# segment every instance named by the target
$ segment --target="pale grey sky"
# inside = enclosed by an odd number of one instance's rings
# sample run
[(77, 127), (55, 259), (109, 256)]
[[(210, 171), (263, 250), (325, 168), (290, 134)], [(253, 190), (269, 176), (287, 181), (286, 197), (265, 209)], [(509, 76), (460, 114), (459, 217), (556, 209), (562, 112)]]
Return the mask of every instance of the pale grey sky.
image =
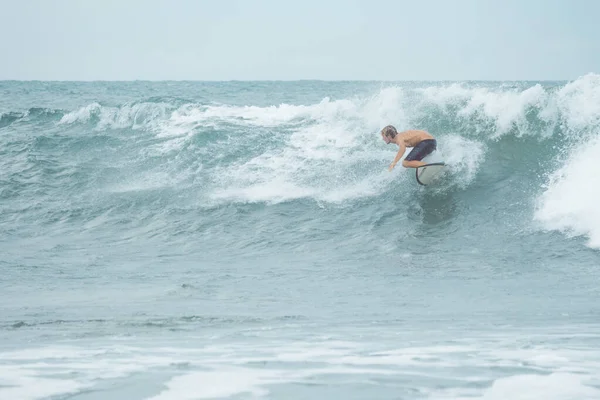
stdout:
[(213, 0), (0, 0), (0, 9), (3, 15), (0, 27), (0, 79), (35, 80), (280, 80), (306, 79), (345, 80), (550, 80), (574, 79), (589, 72), (600, 73), (600, 0)]

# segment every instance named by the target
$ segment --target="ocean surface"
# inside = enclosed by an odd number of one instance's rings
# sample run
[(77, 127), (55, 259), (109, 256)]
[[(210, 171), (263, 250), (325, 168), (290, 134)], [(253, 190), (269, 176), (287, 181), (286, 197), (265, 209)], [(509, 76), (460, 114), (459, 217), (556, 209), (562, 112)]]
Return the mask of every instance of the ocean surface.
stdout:
[[(0, 82), (0, 400), (375, 399), (600, 400), (600, 75), (591, 74), (564, 82)], [(434, 186), (419, 186), (411, 169), (387, 170), (398, 149), (381, 141), (379, 130), (390, 123), (401, 129), (426, 129), (438, 139), (438, 156), (448, 164), (447, 174)]]

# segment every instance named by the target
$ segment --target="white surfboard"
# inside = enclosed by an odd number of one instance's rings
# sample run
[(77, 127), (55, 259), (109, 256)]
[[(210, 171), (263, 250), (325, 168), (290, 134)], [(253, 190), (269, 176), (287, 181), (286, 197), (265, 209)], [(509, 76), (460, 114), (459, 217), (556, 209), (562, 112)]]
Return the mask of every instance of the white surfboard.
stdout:
[(416, 179), (419, 184), (424, 185), (429, 185), (435, 182), (442, 174), (445, 168), (445, 162), (437, 162), (436, 163), (432, 163), (416, 168)]

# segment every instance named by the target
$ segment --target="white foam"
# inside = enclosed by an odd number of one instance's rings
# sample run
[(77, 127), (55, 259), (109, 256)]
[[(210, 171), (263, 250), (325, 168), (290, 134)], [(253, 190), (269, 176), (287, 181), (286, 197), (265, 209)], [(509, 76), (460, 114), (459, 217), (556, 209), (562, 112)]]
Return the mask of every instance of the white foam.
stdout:
[(98, 122), (95, 128), (97, 130), (126, 128), (139, 129), (152, 129), (159, 125), (166, 115), (171, 106), (164, 103), (143, 103), (125, 104), (119, 107), (103, 106), (97, 103), (93, 103), (77, 110), (64, 115), (58, 123), (63, 124), (86, 123), (94, 117), (98, 118)]
[(276, 371), (241, 368), (229, 368), (219, 367), (219, 371), (210, 371), (190, 373), (182, 376), (178, 376), (166, 383), (167, 389), (159, 394), (148, 399), (149, 400), (187, 400), (221, 398), (229, 397), (238, 394), (248, 393), (254, 396), (263, 396), (269, 392), (261, 386), (276, 381), (279, 374)]
[(171, 355), (157, 354), (137, 348), (128, 347), (87, 349), (75, 347), (55, 346), (51, 347), (27, 349), (1, 353), (0, 360), (9, 364), (0, 365), (0, 399), (17, 399), (34, 400), (75, 393), (93, 387), (100, 381), (125, 377), (137, 372), (141, 372), (157, 366), (167, 366), (173, 363), (174, 359)]
[[(387, 155), (388, 165), (394, 155), (394, 150), (383, 152), (384, 146), (382, 141), (378, 150), (376, 144), (365, 145), (365, 135), (372, 135), (374, 140), (381, 140), (372, 133), (366, 133), (362, 125), (351, 122), (345, 117), (339, 119), (328, 114), (328, 117), (308, 125), (293, 129), (282, 147), (267, 151), (248, 160), (241, 160), (236, 164), (216, 171), (219, 187), (212, 195), (213, 199), (225, 199), (250, 202), (259, 201), (276, 202), (307, 197), (325, 201), (341, 202), (347, 199), (366, 197), (379, 194), (384, 188), (386, 179), (390, 180), (393, 176), (381, 174), (386, 166), (383, 156)], [(364, 170), (361, 166), (370, 163), (377, 163), (382, 167), (372, 171)]]
[[(259, 156), (249, 160), (239, 160), (236, 164), (217, 172), (219, 184), (212, 195), (213, 199), (254, 202), (259, 201), (276, 202), (308, 197), (319, 200), (337, 202), (379, 195), (398, 183), (398, 175), (404, 176), (404, 169), (399, 168), (390, 175), (381, 174), (394, 156), (394, 148), (382, 146), (377, 133), (382, 126), (392, 123), (400, 129), (411, 127), (410, 118), (416, 118), (431, 104), (450, 110), (451, 105), (456, 115), (448, 117), (466, 121), (474, 118), (482, 138), (477, 140), (469, 139), (452, 132), (436, 134), (439, 144), (437, 153), (448, 165), (458, 186), (466, 187), (472, 182), (485, 155), (485, 142), (516, 130), (517, 134), (540, 134), (544, 136), (552, 134), (561, 110), (556, 105), (557, 95), (537, 85), (524, 89), (500, 88), (471, 88), (456, 84), (445, 87), (433, 87), (409, 93), (400, 88), (386, 88), (369, 98), (323, 103), (302, 109), (311, 120), (296, 127), (283, 148), (268, 150)], [(538, 120), (547, 123), (542, 130), (532, 128), (527, 116), (532, 109), (536, 112)], [(269, 112), (253, 109), (252, 114), (259, 124), (257, 117), (262, 112), (269, 116), (268, 120), (277, 122)], [(362, 171), (362, 165), (381, 165), (381, 170)], [(244, 111), (240, 108), (228, 110), (239, 116)], [(488, 129), (488, 123), (492, 123), (492, 129)]]
[[(99, 118), (98, 128), (132, 127), (149, 128), (164, 136), (188, 134), (199, 126), (215, 126), (223, 122), (246, 126), (275, 127), (291, 123), (324, 122), (345, 122), (351, 125), (358, 125), (370, 131), (376, 130), (392, 122), (401, 129), (410, 128), (411, 119), (429, 110), (426, 106), (433, 105), (454, 115), (448, 114), (449, 118), (467, 119), (475, 118), (482, 122), (491, 122), (495, 128), (493, 132), (488, 132), (486, 123), (480, 126), (488, 137), (494, 138), (507, 133), (516, 127), (519, 134), (551, 134), (553, 126), (560, 120), (564, 121), (567, 129), (576, 129), (597, 124), (600, 117), (600, 75), (588, 74), (568, 84), (556, 91), (537, 84), (524, 89), (505, 87), (474, 87), (456, 83), (446, 86), (434, 86), (413, 90), (396, 87), (386, 87), (367, 97), (332, 100), (327, 96), (317, 103), (306, 105), (280, 104), (261, 107), (252, 105), (246, 106), (187, 104), (178, 107), (164, 103), (136, 103), (113, 107), (93, 103), (63, 116), (60, 123), (88, 122), (93, 114)], [(536, 111), (538, 119), (548, 123), (547, 129), (539, 133), (528, 124), (527, 115), (530, 110)]]
[[(10, 380), (5, 377), (0, 379), (0, 399), (34, 400), (50, 398), (54, 396), (64, 395), (77, 392), (86, 387), (87, 385), (71, 380), (59, 379), (46, 379), (38, 377), (27, 377), (21, 376), (16, 379)], [(4, 373), (1, 368), (0, 373)]]
[(410, 119), (407, 114), (411, 111), (409, 105), (414, 103), (409, 99), (407, 99), (406, 93), (401, 87), (389, 87), (382, 89), (377, 93), (364, 101), (355, 115), (364, 120), (365, 128), (369, 131), (378, 130), (389, 124), (394, 124), (399, 128), (408, 126)]
[(314, 189), (301, 187), (281, 179), (273, 179), (272, 181), (255, 183), (244, 187), (233, 187), (215, 191), (212, 196), (213, 199), (254, 203), (255, 202), (265, 202), (274, 204), (291, 200), (313, 197), (316, 192)]
[(594, 74), (588, 74), (566, 85), (557, 92), (556, 99), (556, 107), (559, 111), (563, 122), (563, 129), (578, 137), (583, 133), (589, 133), (590, 130), (597, 133), (597, 129), (600, 124), (600, 75)]
[[(548, 400), (590, 400), (600, 398), (600, 391), (596, 388), (589, 385), (589, 376), (557, 372), (548, 374), (521, 374), (495, 379), (489, 387), (483, 390), (471, 388), (451, 388), (443, 390), (431, 391), (429, 398), (439, 400), (443, 399), (452, 400), (471, 400), (475, 399), (488, 400), (537, 400), (541, 399)], [(479, 378), (472, 380), (480, 386), (484, 385), (488, 380)]]
[(18, 350), (0, 353), (0, 359), (5, 360), (14, 360), (23, 361), (28, 360), (51, 359), (55, 358), (60, 359), (64, 359), (74, 357), (92, 357), (104, 353), (104, 350), (86, 350), (75, 347), (52, 346), (54, 347), (49, 347)]
[(308, 105), (294, 105), (285, 103), (263, 107), (250, 105), (246, 106), (186, 104), (176, 108), (166, 103), (142, 103), (126, 104), (120, 107), (102, 106), (96, 102), (64, 115), (59, 124), (86, 123), (95, 115), (99, 120), (97, 129), (133, 127), (149, 129), (164, 137), (189, 135), (198, 127), (219, 126), (223, 123), (251, 127), (273, 127), (289, 124), (313, 122), (317, 123), (346, 121), (346, 123), (367, 122), (371, 129), (377, 128), (393, 119), (397, 121), (403, 112), (401, 108), (402, 88), (388, 88), (373, 96), (365, 99), (341, 99), (332, 101), (328, 96), (317, 103)]
[[(273, 203), (308, 197), (329, 202), (342, 202), (346, 200), (379, 195), (394, 177), (382, 168), (374, 172), (366, 171), (357, 172), (357, 165), (363, 160), (370, 162), (377, 160), (383, 166), (388, 166), (381, 159), (381, 153), (365, 150), (363, 156), (351, 156), (337, 146), (347, 146), (332, 141), (327, 145), (320, 147), (308, 142), (301, 146), (290, 145), (282, 150), (265, 153), (246, 162), (218, 171), (221, 189), (215, 190), (212, 195), (213, 199), (223, 199), (252, 202), (261, 201)], [(393, 153), (387, 157), (393, 158)]]
[[(306, 198), (335, 203), (378, 196), (392, 189), (408, 187), (411, 172), (399, 167), (391, 174), (387, 173), (387, 167), (395, 155), (396, 147), (384, 145), (377, 132), (384, 126), (393, 123), (399, 130), (417, 127), (429, 113), (443, 111), (453, 130), (434, 132), (439, 144), (437, 153), (448, 165), (453, 176), (451, 183), (464, 187), (472, 183), (485, 156), (486, 143), (507, 134), (549, 136), (559, 123), (573, 137), (593, 138), (593, 127), (600, 125), (600, 75), (588, 74), (558, 89), (537, 84), (529, 87), (483, 87), (459, 84), (414, 89), (387, 87), (365, 96), (333, 100), (327, 97), (308, 105), (278, 104), (262, 107), (253, 105), (199, 104), (172, 105), (161, 103), (135, 103), (112, 108), (94, 103), (65, 115), (60, 123), (88, 122), (93, 117), (97, 121), (96, 130), (127, 127), (144, 130), (161, 139), (138, 153), (140, 157), (168, 156), (176, 164), (180, 161), (175, 157), (180, 150), (193, 151), (198, 161), (190, 167), (189, 158), (181, 157), (190, 171), (202, 169), (204, 160), (209, 160), (212, 165), (202, 170), (214, 184), (205, 190), (208, 201), (277, 202)], [(130, 183), (123, 183), (116, 190), (133, 190), (178, 184), (182, 179), (167, 180), (167, 175), (179, 175), (182, 168), (168, 169)], [(217, 140), (190, 142), (196, 135), (210, 132), (213, 127), (221, 136)], [(574, 231), (591, 231), (589, 227), (580, 228), (576, 226)], [(560, 222), (566, 226), (580, 223)]]
[[(456, 117), (463, 120), (474, 119), (478, 122), (473, 128), (480, 134), (493, 139), (508, 133), (515, 129), (519, 135), (540, 133), (544, 136), (550, 136), (558, 119), (557, 113), (552, 109), (551, 96), (541, 85), (537, 84), (524, 90), (514, 89), (477, 87), (469, 88), (459, 84), (453, 84), (446, 87), (433, 87), (422, 90), (426, 101), (449, 113), (450, 106), (456, 107)], [(527, 114), (531, 109), (535, 110), (540, 120), (548, 124), (543, 132), (536, 132), (527, 120)], [(488, 123), (492, 124), (493, 129), (488, 129)], [(450, 114), (448, 118), (454, 118)]]
[[(257, 106), (246, 106), (240, 107), (224, 105), (220, 106), (206, 106), (193, 104), (189, 104), (181, 107), (173, 112), (167, 122), (162, 126), (163, 130), (162, 135), (169, 135), (169, 130), (186, 129), (198, 126), (217, 126), (217, 124), (225, 122), (239, 125), (271, 127), (287, 123), (295, 119), (311, 117), (315, 112), (320, 110), (319, 105), (309, 106), (300, 105), (298, 106), (283, 104), (276, 106), (259, 107)], [(331, 107), (335, 108), (336, 103), (332, 103), (327, 98), (320, 103), (324, 109)]]
[(544, 228), (550, 230), (558, 230), (570, 236), (577, 236), (582, 235), (588, 237), (588, 246), (600, 249), (600, 209), (597, 202), (600, 196), (600, 137), (591, 141), (586, 141), (575, 148), (566, 163), (550, 177), (546, 190), (539, 198), (535, 215), (535, 219), (543, 224)]
[(547, 94), (543, 88), (539, 84), (522, 91), (505, 91), (498, 93), (491, 92), (484, 90), (476, 90), (464, 108), (460, 111), (458, 115), (463, 117), (478, 116), (483, 116), (494, 121), (496, 130), (492, 137), (495, 137), (506, 133), (516, 127), (521, 134), (528, 131), (528, 125), (525, 115), (530, 107), (541, 109), (545, 107), (547, 100)]
[[(76, 392), (86, 386), (84, 383), (75, 380), (62, 378), (58, 379), (51, 379), (40, 375), (39, 369), (50, 367), (50, 364), (36, 363), (37, 367), (25, 366), (12, 366), (0, 365), (0, 399), (11, 399), (34, 400), (47, 398), (53, 396), (62, 395)], [(10, 355), (10, 353), (5, 354)]]
[[(268, 395), (272, 385), (285, 385), (310, 382), (339, 387), (347, 383), (387, 386), (391, 379), (377, 380), (372, 377), (399, 376), (392, 385), (410, 381), (409, 388), (431, 398), (465, 399), (469, 398), (496, 399), (529, 399), (538, 398), (562, 400), (595, 398), (600, 391), (588, 385), (600, 376), (600, 364), (597, 353), (590, 350), (591, 345), (577, 348), (577, 343), (571, 343), (571, 349), (557, 348), (556, 344), (564, 343), (564, 336), (573, 339), (569, 332), (557, 336), (537, 337), (545, 346), (522, 349), (519, 337), (494, 335), (489, 337), (465, 338), (461, 341), (429, 346), (415, 336), (414, 340), (422, 344), (417, 346), (398, 340), (395, 333), (380, 338), (380, 333), (370, 332), (381, 340), (368, 340), (369, 335), (360, 337), (357, 342), (326, 340), (287, 341), (283, 337), (274, 342), (232, 342), (222, 345), (216, 343), (200, 348), (177, 347), (172, 344), (168, 347), (138, 347), (110, 344), (96, 348), (52, 347), (2, 353), (0, 368), (0, 398), (16, 398), (34, 400), (105, 388), (114, 379), (144, 379), (149, 375), (160, 386), (149, 398), (153, 400), (221, 398), (247, 394), (256, 397)], [(527, 335), (528, 342), (532, 341), (533, 335)]]
[(547, 230), (557, 230), (570, 237), (579, 236), (587, 237), (589, 247), (600, 248), (600, 210), (597, 205), (597, 201), (600, 196), (600, 165), (597, 161), (600, 157), (600, 75), (590, 74), (566, 85), (556, 93), (556, 107), (560, 112), (565, 137), (564, 148), (570, 148), (563, 165), (550, 175), (544, 191), (538, 198), (534, 218)]
[(439, 149), (437, 156), (447, 164), (450, 171), (458, 176), (458, 181), (459, 185), (465, 187), (469, 185), (475, 178), (480, 165), (484, 158), (485, 152), (485, 146), (480, 142), (464, 138), (455, 134), (451, 134), (440, 139), (438, 147)]
[(579, 375), (564, 373), (553, 373), (548, 375), (518, 375), (497, 379), (492, 385), (480, 398), (486, 400), (537, 400), (541, 399), (548, 400), (573, 400), (596, 399), (600, 397), (600, 391), (584, 384), (588, 377), (585, 375)]
[(102, 106), (97, 103), (93, 103), (89, 105), (84, 107), (83, 107), (76, 111), (71, 112), (64, 115), (59, 122), (59, 124), (71, 124), (77, 122), (86, 122), (90, 120), (91, 116), (97, 113), (101, 110)]

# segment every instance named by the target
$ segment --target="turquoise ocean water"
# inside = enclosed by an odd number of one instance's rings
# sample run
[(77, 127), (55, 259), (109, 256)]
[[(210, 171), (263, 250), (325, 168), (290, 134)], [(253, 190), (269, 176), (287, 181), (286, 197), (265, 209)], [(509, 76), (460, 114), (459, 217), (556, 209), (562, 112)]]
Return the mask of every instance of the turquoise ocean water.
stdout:
[[(600, 163), (600, 76), (591, 74), (569, 82), (86, 82), (0, 82), (0, 399), (143, 400), (210, 399), (599, 399), (600, 391)], [(377, 132), (385, 125), (429, 130), (438, 140), (438, 155), (448, 163), (448, 176), (434, 188), (417, 185), (413, 170), (386, 170), (398, 149), (384, 144)]]

